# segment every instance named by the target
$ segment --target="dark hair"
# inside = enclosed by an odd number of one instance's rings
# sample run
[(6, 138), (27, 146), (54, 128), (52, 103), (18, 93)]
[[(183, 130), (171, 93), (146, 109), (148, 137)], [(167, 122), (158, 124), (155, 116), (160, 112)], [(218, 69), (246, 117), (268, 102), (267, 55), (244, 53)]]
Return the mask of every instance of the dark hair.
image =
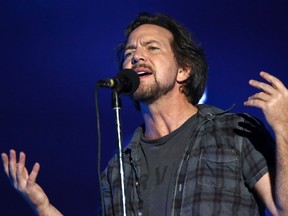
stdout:
[(171, 32), (173, 36), (173, 40), (171, 46), (176, 58), (177, 62), (180, 67), (186, 68), (191, 67), (190, 77), (185, 81), (181, 87), (181, 91), (185, 94), (189, 102), (195, 105), (197, 104), (204, 93), (207, 79), (207, 74), (208, 68), (205, 56), (204, 50), (196, 43), (188, 29), (178, 23), (172, 18), (166, 15), (162, 14), (158, 14), (140, 13), (128, 26), (125, 31), (126, 39), (118, 48), (117, 53), (118, 54), (119, 66), (121, 67), (124, 61), (123, 54), (128, 38), (131, 32), (141, 25), (146, 24), (151, 24), (159, 26), (164, 28)]

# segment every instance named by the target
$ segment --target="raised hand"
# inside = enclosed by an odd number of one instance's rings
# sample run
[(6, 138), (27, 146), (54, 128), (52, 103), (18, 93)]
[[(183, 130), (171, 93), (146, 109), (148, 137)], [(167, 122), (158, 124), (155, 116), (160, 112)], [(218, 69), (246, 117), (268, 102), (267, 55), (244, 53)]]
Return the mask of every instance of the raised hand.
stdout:
[(254, 80), (250, 80), (249, 83), (252, 86), (260, 90), (260, 92), (255, 94), (248, 98), (249, 99), (243, 104), (247, 106), (252, 106), (260, 108), (263, 112), (267, 121), (271, 126), (275, 133), (287, 131), (288, 125), (288, 90), (280, 80), (274, 76), (266, 72), (260, 72), (260, 76), (265, 79), (268, 83), (266, 83)]
[(35, 212), (39, 215), (48, 216), (57, 215), (63, 215), (51, 205), (50, 206), (49, 200), (47, 196), (41, 187), (36, 183), (36, 179), (38, 175), (40, 168), (39, 163), (35, 163), (32, 170), (30, 174), (25, 166), (26, 156), (24, 152), (20, 152), (18, 162), (17, 162), (15, 150), (10, 150), (9, 158), (6, 153), (2, 153), (2, 158), (3, 162), (4, 170), (6, 174), (9, 178), (13, 186), (24, 198), (31, 206)]

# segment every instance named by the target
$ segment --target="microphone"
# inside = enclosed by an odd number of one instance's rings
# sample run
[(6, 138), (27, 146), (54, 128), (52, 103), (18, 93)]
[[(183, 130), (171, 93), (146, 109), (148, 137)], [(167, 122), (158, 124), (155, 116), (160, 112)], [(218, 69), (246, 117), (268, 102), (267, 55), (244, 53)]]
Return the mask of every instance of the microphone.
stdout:
[(134, 93), (137, 89), (140, 83), (140, 80), (138, 75), (134, 70), (130, 69), (123, 69), (113, 78), (108, 78), (101, 80), (97, 81), (96, 86), (96, 87), (107, 88), (111, 88), (115, 90), (117, 92), (122, 93), (125, 95), (130, 95)]

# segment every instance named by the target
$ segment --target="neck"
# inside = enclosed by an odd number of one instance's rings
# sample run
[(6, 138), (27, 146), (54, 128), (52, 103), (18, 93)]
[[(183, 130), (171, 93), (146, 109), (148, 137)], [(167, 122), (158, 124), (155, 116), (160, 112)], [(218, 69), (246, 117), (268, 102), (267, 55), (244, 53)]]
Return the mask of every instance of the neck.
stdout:
[(144, 137), (150, 139), (156, 139), (164, 136), (170, 133), (178, 128), (188, 119), (193, 115), (196, 114), (198, 109), (186, 100), (186, 98), (181, 100), (180, 101), (178, 97), (176, 100), (171, 99), (167, 100), (154, 102), (154, 103), (149, 105), (141, 104), (141, 109), (144, 120), (145, 126), (145, 130)]

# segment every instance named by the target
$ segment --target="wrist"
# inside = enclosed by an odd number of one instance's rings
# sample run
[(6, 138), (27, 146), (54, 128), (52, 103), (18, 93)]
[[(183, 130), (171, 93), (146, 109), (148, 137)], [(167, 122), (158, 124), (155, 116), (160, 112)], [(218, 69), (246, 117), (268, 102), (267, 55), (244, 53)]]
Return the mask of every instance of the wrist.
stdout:
[(51, 207), (51, 203), (50, 205), (49, 200), (46, 201), (36, 206), (35, 207), (35, 211), (38, 216), (49, 216), (50, 209)]
[(47, 203), (43, 204), (42, 205), (37, 207), (36, 210), (36, 214), (39, 216), (63, 216), (63, 214), (57, 210), (54, 206), (49, 203), (49, 200)]

